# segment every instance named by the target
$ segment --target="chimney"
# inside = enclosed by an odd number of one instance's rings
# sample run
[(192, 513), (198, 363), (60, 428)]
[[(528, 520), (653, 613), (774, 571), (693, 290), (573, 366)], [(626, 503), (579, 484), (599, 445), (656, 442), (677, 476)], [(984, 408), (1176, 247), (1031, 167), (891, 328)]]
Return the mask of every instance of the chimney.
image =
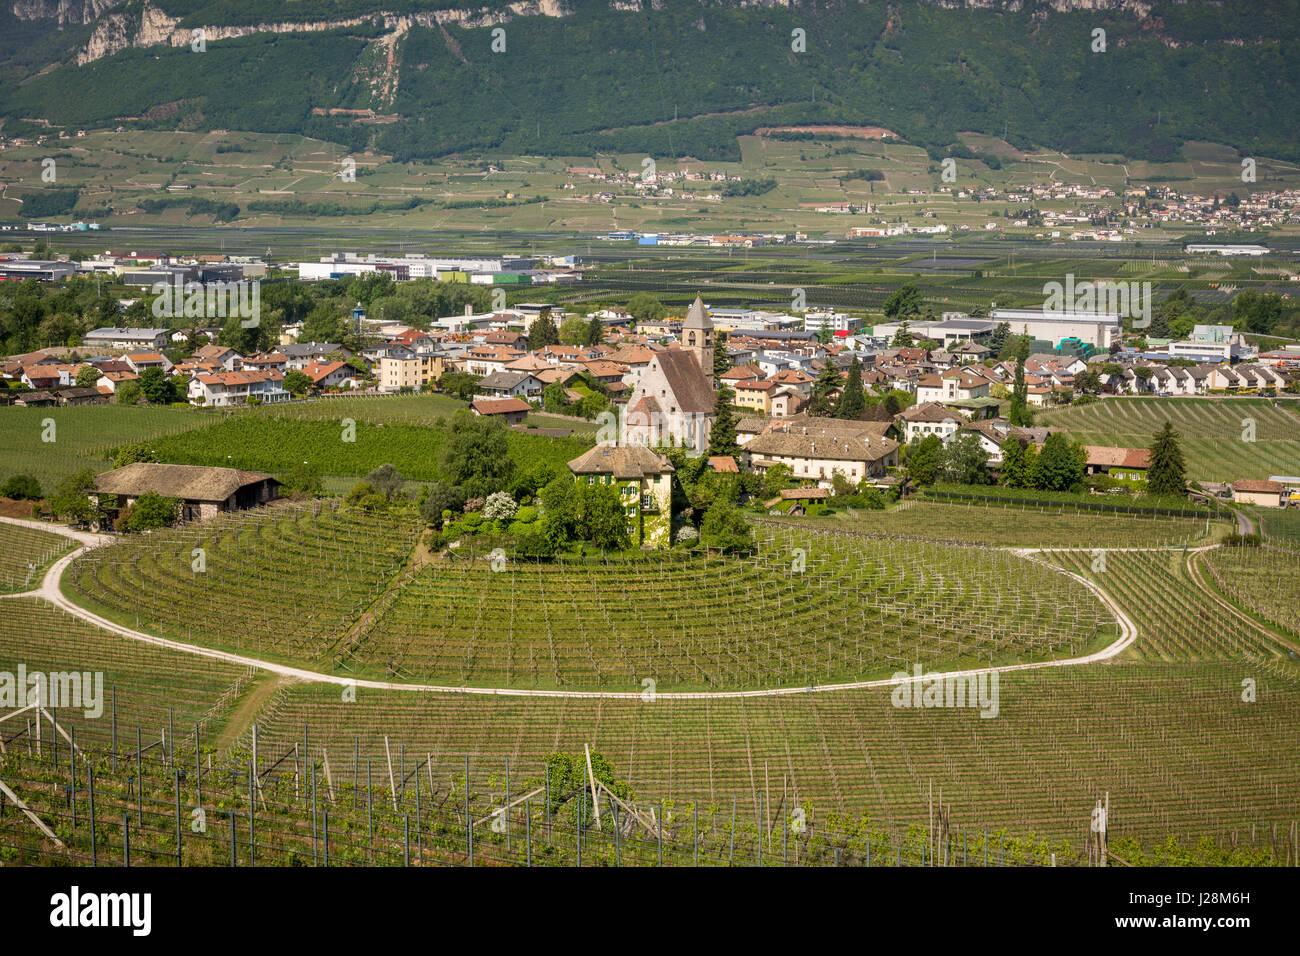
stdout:
[(467, 317), (472, 315), (473, 313), (471, 304), (466, 304), (464, 314)]

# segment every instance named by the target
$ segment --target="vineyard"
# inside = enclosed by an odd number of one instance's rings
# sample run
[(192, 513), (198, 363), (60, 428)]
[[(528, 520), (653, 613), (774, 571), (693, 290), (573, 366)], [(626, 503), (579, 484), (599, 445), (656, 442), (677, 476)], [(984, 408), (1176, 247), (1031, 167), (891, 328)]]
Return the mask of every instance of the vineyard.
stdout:
[(1146, 448), (1165, 421), (1170, 421), (1179, 435), (1189, 480), (1230, 482), (1242, 478), (1264, 479), (1277, 474), (1295, 474), (1300, 471), (1300, 420), (1296, 412), (1263, 398), (1117, 398), (1080, 406), (1069, 406), (1041, 412), (1038, 424), (1065, 428), (1073, 438), (1085, 444)]
[(1287, 507), (1282, 509), (1266, 509), (1254, 508), (1250, 510), (1250, 516), (1257, 524), (1264, 538), (1279, 547), (1295, 551), (1300, 550), (1300, 509)]
[[(1078, 864), (1094, 800), (1110, 793), (1112, 849), (1128, 863), (1295, 864), (1296, 721), (1300, 716), (1300, 683), (1261, 671), (1257, 703), (1239, 699), (1241, 662), (1228, 665), (1133, 665), (1004, 674), (1002, 715), (987, 722), (971, 711), (895, 709), (887, 691), (725, 701), (596, 701), (363, 692), (355, 702), (342, 702), (335, 688), (301, 685), (280, 691), (257, 725), (222, 760), (206, 731), (120, 733), (118, 748), (75, 753), (48, 726), (42, 747), (26, 731), (10, 736), (0, 770), (62, 847), (14, 811), (0, 816), (0, 853), (10, 862), (183, 865), (963, 865)], [(599, 823), (584, 784), (546, 770), (548, 756), (589, 747), (627, 784), (617, 801), (601, 787)], [(944, 808), (940, 825), (928, 825), (932, 808)]]
[(1202, 560), (1203, 566), (1208, 569), (1215, 587), (1233, 602), (1281, 628), (1294, 637), (1300, 638), (1300, 606), (1295, 598), (1300, 594), (1300, 557), (1293, 553), (1266, 548), (1222, 548), (1206, 553)]
[[(219, 727), (244, 686), (252, 679), (244, 668), (119, 638), (35, 599), (19, 598), (0, 601), (6, 627), (0, 633), (0, 670), (13, 674), (21, 663), (29, 673), (86, 672), (103, 674), (102, 713), (88, 718), (82, 708), (56, 709), (56, 718), (80, 746), (109, 750), (115, 739), (122, 748), (140, 732), (150, 742), (167, 736), (171, 727), (187, 733), (194, 725)], [(0, 740), (10, 741), (34, 730), (31, 715), (0, 724)]]
[[(393, 464), (406, 478), (430, 481), (440, 478), (437, 461), (446, 433), (440, 422), (432, 425), (377, 423), (355, 420), (355, 428), (343, 426), (341, 418), (323, 419), (272, 416), (259, 413), (242, 413), (226, 417), (206, 427), (157, 440), (151, 446), (159, 460), (172, 463), (227, 467), (260, 472), (285, 473), (305, 462), (324, 475), (360, 477), (382, 464)], [(579, 437), (555, 438), (508, 431), (506, 437), (510, 456), (522, 471), (538, 464), (560, 467), (591, 446), (589, 441)], [(305, 404), (298, 410), (313, 414), (330, 410), (338, 417), (335, 401)]]
[(425, 565), (387, 596), (382, 610), (351, 638), (346, 652), (359, 664), (384, 665), (404, 680), (538, 689), (588, 687), (639, 690), (647, 678), (661, 690), (775, 687), (886, 677), (919, 661), (929, 665), (986, 664), (1077, 655), (1110, 643), (1117, 633), (1112, 616), (1089, 591), (1068, 577), (1006, 551), (921, 542), (874, 540), (825, 532), (797, 532), (760, 527), (758, 555), (750, 558), (697, 557), (664, 551), (620, 561), (568, 563), (509, 562), (496, 571), (489, 562), (441, 561)]
[(1005, 502), (989, 497), (976, 504), (954, 504), (928, 501), (914, 497), (884, 511), (853, 509), (818, 519), (800, 518), (790, 520), (796, 527), (833, 528), (862, 533), (949, 540), (998, 546), (1049, 547), (1146, 547), (1205, 543), (1220, 536), (1228, 525), (1216, 522), (1207, 527), (1205, 520), (1161, 516), (1090, 514), (1069, 506), (1047, 502), (1037, 506)]
[(79, 603), (128, 626), (180, 639), (328, 669), (336, 644), (393, 580), (409, 558), (419, 533), (418, 521), (407, 511), (377, 516), (320, 502), (302, 505), (283, 503), (255, 511), (226, 514), (207, 522), (126, 538), (111, 546), (92, 550), (75, 560), (64, 579), (65, 590)]
[(1236, 658), (1248, 655), (1268, 657), (1287, 654), (1289, 648), (1267, 631), (1244, 622), (1231, 621), (1220, 606), (1189, 576), (1186, 555), (1178, 551), (1103, 552), (1099, 551), (1062, 551), (1049, 554), (1054, 563), (1096, 581), (1127, 610), (1139, 627), (1138, 641), (1126, 652), (1146, 661), (1194, 661)]
[(26, 591), (38, 586), (44, 570), (55, 560), (72, 549), (74, 545), (68, 538), (26, 527), (4, 523), (0, 525), (0, 593), (12, 593)]
[(127, 407), (101, 405), (52, 408), (29, 408), (7, 407), (0, 409), (0, 447), (5, 453), (0, 475), (5, 478), (15, 474), (27, 474), (37, 478), (46, 494), (50, 494), (60, 479), (86, 469), (101, 471), (111, 468), (110, 451), (122, 444), (155, 438), (193, 428), (213, 420), (211, 414), (194, 409), (157, 406)]

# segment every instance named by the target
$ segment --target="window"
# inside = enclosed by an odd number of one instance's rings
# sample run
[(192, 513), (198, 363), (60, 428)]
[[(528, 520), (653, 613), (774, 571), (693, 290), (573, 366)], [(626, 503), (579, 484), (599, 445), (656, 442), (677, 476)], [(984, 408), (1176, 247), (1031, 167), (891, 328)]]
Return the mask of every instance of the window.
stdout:
[(588, 476), (587, 481), (587, 485), (594, 485), (596, 481), (595, 476)]

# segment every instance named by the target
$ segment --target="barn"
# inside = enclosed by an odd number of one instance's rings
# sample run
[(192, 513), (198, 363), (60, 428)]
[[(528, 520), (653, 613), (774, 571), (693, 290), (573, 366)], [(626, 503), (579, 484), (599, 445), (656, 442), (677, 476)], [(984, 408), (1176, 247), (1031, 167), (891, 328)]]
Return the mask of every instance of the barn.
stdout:
[(133, 504), (141, 496), (150, 492), (180, 501), (180, 520), (201, 520), (220, 513), (254, 507), (277, 497), (280, 481), (270, 476), (231, 468), (138, 462), (96, 476), (94, 491), (97, 495), (116, 495), (117, 506), (105, 509), (113, 519), (122, 506)]

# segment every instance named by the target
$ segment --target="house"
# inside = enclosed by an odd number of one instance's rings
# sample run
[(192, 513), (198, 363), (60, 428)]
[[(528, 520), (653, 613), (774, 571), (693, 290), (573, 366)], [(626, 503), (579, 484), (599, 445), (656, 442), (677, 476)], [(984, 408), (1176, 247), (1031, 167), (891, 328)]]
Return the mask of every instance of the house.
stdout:
[(131, 371), (106, 371), (96, 382), (96, 388), (107, 389), (109, 394), (115, 394), (122, 384), (129, 381), (139, 381), (139, 376)]
[(332, 362), (313, 362), (303, 367), (301, 371), (311, 379), (313, 387), (320, 389), (342, 386), (352, 378), (354, 372), (348, 364), (342, 361)]
[(772, 398), (779, 386), (773, 379), (750, 379), (738, 382), (734, 386), (735, 399), (734, 404), (739, 407), (748, 410), (767, 416), (772, 414)]
[(1085, 473), (1091, 475), (1104, 474), (1111, 478), (1131, 483), (1145, 484), (1150, 463), (1150, 452), (1146, 449), (1139, 449), (1105, 446), (1090, 446), (1084, 446), (1086, 452)]
[(307, 366), (327, 361), (335, 352), (344, 360), (350, 359), (353, 353), (340, 344), (334, 343), (316, 343), (296, 343), (280, 345), (277, 350), (286, 356), (286, 366), (288, 370), (306, 371)]
[(138, 374), (142, 374), (146, 369), (157, 368), (169, 375), (173, 367), (171, 362), (159, 352), (133, 352), (125, 355), (123, 360)]
[(898, 464), (898, 443), (890, 439), (873, 435), (865, 431), (854, 433), (837, 426), (820, 426), (786, 422), (752, 438), (742, 447), (751, 468), (760, 473), (778, 464), (787, 465), (795, 478), (813, 480), (821, 487), (831, 488), (833, 475), (838, 473), (855, 484), (866, 478), (884, 477), (887, 469)]
[(707, 460), (707, 465), (711, 472), (720, 474), (739, 473), (739, 469), (735, 459), (730, 456), (710, 456)]
[(55, 395), (60, 405), (71, 406), (106, 404), (108, 400), (108, 396), (95, 387), (74, 387), (58, 390)]
[(738, 383), (762, 379), (764, 376), (762, 370), (753, 362), (733, 367), (719, 377), (719, 381), (726, 386), (734, 389)]
[[(180, 518), (184, 521), (209, 518), (219, 513), (254, 507), (277, 498), (280, 481), (270, 476), (228, 468), (139, 462), (95, 476), (94, 493), (113, 521), (119, 515), (122, 507), (132, 505), (143, 495), (151, 492), (167, 498), (177, 499), (180, 504)], [(101, 496), (116, 496), (110, 508)]]
[(614, 486), (618, 492), (625, 517), (628, 536), (640, 547), (668, 548), (671, 544), (671, 513), (673, 466), (666, 457), (641, 444), (600, 444), (567, 464), (579, 484)]
[(489, 399), (516, 398), (535, 399), (540, 398), (546, 385), (532, 373), (525, 371), (509, 371), (499, 370), (484, 376), (475, 387), (475, 396)]
[(241, 368), (262, 371), (276, 371), (283, 373), (288, 372), (287, 357), (280, 351), (259, 353), (243, 358), (239, 363)]
[(510, 426), (522, 424), (532, 408), (527, 402), (518, 397), (498, 399), (477, 399), (471, 403), (470, 407), (474, 415), (486, 417), (499, 418)]
[(936, 402), (929, 402), (911, 407), (899, 414), (904, 442), (910, 443), (930, 435), (936, 435), (945, 442), (961, 428), (966, 419), (961, 413), (948, 409)]
[(681, 326), (682, 348), (655, 352), (648, 367), (638, 380), (628, 401), (624, 424), (628, 443), (651, 445), (674, 442), (679, 445), (701, 450), (707, 446), (714, 418), (713, 359), (714, 346), (713, 326), (698, 294)]
[(237, 364), (241, 362), (241, 356), (234, 350), (224, 346), (210, 343), (201, 347), (195, 352), (193, 357), (196, 361), (207, 364), (217, 364), (227, 371), (233, 371)]
[(1239, 479), (1231, 484), (1233, 501), (1267, 507), (1281, 507), (1284, 486), (1281, 482), (1270, 480), (1245, 479)]
[(773, 417), (786, 418), (797, 415), (806, 403), (806, 397), (795, 388), (790, 386), (777, 389), (772, 395), (770, 412)]
[(170, 330), (164, 329), (120, 327), (105, 327), (92, 330), (83, 337), (82, 344), (84, 348), (93, 352), (110, 352), (126, 350), (135, 351), (159, 351), (167, 347)]
[(282, 386), (284, 374), (274, 371), (241, 370), (235, 371), (196, 374), (187, 385), (187, 397), (191, 403), (207, 407), (224, 407), (247, 404), (251, 400), (269, 404), (289, 401), (291, 396)]
[(954, 402), (989, 397), (990, 383), (987, 379), (964, 368), (957, 367), (938, 375), (925, 375), (917, 381), (916, 398), (918, 404), (929, 402)]

